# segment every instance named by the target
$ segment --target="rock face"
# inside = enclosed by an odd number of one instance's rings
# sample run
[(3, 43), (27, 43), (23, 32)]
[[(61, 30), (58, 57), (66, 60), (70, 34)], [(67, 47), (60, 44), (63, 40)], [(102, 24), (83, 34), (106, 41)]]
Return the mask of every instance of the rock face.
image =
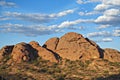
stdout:
[(59, 42), (59, 38), (56, 37), (52, 38), (46, 41), (44, 45), (42, 46), (48, 49), (53, 50), (53, 51), (56, 50), (58, 42)]
[[(53, 38), (47, 41), (45, 44), (47, 48), (52, 50), (57, 53), (63, 58), (66, 58), (72, 60), (87, 59), (95, 58), (99, 58), (100, 56), (100, 55), (97, 44), (96, 44), (85, 38), (80, 34), (74, 33), (75, 32), (72, 32), (68, 33), (63, 36), (59, 39), (59, 42), (56, 37), (56, 39), (54, 38), (53, 40)], [(54, 44), (55, 46), (49, 44), (53, 44), (51, 43), (56, 43)]]
[(29, 41), (29, 46), (30, 44), (33, 48), (37, 49), (36, 48), (40, 47), (39, 43), (35, 41), (31, 41), (30, 43)]
[(60, 59), (68, 59), (73, 61), (78, 60), (85, 60), (94, 59), (96, 60), (102, 58), (102, 59), (106, 59), (112, 62), (120, 62), (120, 52), (116, 50), (112, 49), (101, 49), (96, 43), (92, 41), (87, 38), (85, 38), (80, 34), (73, 32), (71, 32), (64, 35), (60, 38), (55, 37), (48, 40), (48, 42), (47, 40), (43, 46), (40, 46), (38, 42), (32, 41), (28, 44), (23, 42), (21, 43), (19, 43), (14, 46), (7, 46), (3, 47), (0, 51), (0, 60), (1, 60), (7, 55), (11, 55), (9, 56), (13, 59), (10, 59), (18, 63), (22, 61), (28, 61), (36, 59), (38, 57), (40, 57), (45, 60), (49, 60), (51, 62), (59, 62)]
[(4, 56), (9, 55), (12, 53), (12, 50), (14, 46), (7, 46), (3, 47), (0, 51), (0, 60), (3, 59)]
[(27, 61), (35, 59), (37, 54), (33, 52), (35, 51), (34, 50), (30, 45), (23, 42), (21, 43), (19, 43), (14, 46), (13, 50), (11, 55), (12, 55), (13, 62), (14, 61), (18, 63), (20, 63), (22, 61)]
[(115, 62), (120, 62), (120, 52), (116, 50), (107, 48), (105, 49), (104, 50), (104, 59), (107, 59), (108, 61)]
[(58, 62), (57, 58), (56, 58), (55, 54), (48, 50), (40, 46), (37, 42), (33, 41), (29, 43), (34, 49), (36, 49), (37, 52), (39, 56), (46, 60), (48, 60), (52, 62)]

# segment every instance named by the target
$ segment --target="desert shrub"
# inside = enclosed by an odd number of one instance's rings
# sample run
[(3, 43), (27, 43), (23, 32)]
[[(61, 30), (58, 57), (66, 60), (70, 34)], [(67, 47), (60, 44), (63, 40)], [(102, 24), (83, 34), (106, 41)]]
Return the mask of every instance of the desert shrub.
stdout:
[(46, 73), (47, 71), (47, 69), (45, 68), (43, 68), (38, 71), (41, 73)]
[(82, 67), (86, 66), (84, 64), (84, 62), (80, 61), (79, 61), (79, 65)]
[(92, 72), (96, 73), (98, 71), (94, 70), (89, 70)]
[(2, 64), (0, 67), (0, 70), (3, 70), (8, 68), (10, 66), (6, 64)]
[(56, 63), (53, 62), (51, 67), (54, 68), (58, 67), (58, 65), (60, 64)]
[(109, 65), (117, 67), (120, 67), (120, 62), (109, 62)]
[(109, 74), (109, 71), (105, 70), (104, 72), (105, 74)]
[(64, 80), (84, 80), (82, 78), (76, 77), (69, 77)]
[(11, 55), (8, 55), (4, 56), (4, 57), (2, 61), (5, 63), (9, 60), (11, 59)]
[(85, 61), (86, 65), (88, 65), (93, 61), (87, 60)]
[(56, 79), (54, 80), (65, 80), (66, 75), (64, 74), (55, 74), (51, 76), (54, 76), (52, 77)]

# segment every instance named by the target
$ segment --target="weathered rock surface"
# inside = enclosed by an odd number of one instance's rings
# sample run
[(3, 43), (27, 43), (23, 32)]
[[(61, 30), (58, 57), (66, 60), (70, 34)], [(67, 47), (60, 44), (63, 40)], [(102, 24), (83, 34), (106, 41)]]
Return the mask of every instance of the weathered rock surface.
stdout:
[(32, 41), (28, 43), (32, 46), (32, 47), (36, 49), (38, 47), (40, 47), (39, 43), (35, 41)]
[(12, 52), (12, 50), (14, 46), (13, 45), (11, 46), (7, 46), (3, 47), (0, 51), (0, 60), (4, 58), (3, 57), (11, 54)]
[(40, 46), (37, 42), (33, 41), (29, 43), (34, 49), (36, 49), (37, 52), (39, 56), (46, 60), (48, 60), (52, 62), (58, 62), (57, 57), (56, 59), (55, 53), (52, 52)]
[(14, 61), (18, 63), (20, 63), (22, 61), (27, 61), (35, 59), (37, 54), (33, 52), (35, 51), (34, 50), (30, 45), (23, 42), (21, 43), (19, 43), (14, 46), (13, 50), (11, 55), (12, 55), (13, 62)]
[(14, 46), (7, 46), (3, 47), (0, 51), (0, 60), (2, 60), (6, 55), (10, 55), (13, 61), (18, 62), (18, 63), (22, 61), (28, 61), (36, 59), (38, 57), (42, 57), (42, 59), (47, 60), (49, 60), (51, 62), (58, 62), (61, 58), (64, 59), (64, 58), (67, 59), (74, 61), (77, 60), (84, 60), (97, 59), (95, 60), (102, 58), (102, 59), (106, 59), (112, 62), (120, 62), (120, 52), (116, 50), (112, 49), (101, 49), (96, 43), (92, 41), (87, 38), (85, 38), (80, 34), (74, 32), (70, 32), (64, 35), (60, 38), (55, 37), (48, 40), (48, 42), (47, 40), (43, 46), (40, 46), (38, 42), (32, 41), (28, 44), (23, 42), (21, 43), (19, 43)]
[(120, 52), (114, 49), (107, 48), (105, 49), (104, 50), (104, 59), (107, 59), (108, 61), (115, 62), (120, 62)]
[(59, 38), (55, 37), (53, 38), (49, 38), (51, 39), (47, 40), (43, 46), (44, 47), (48, 49), (53, 50), (53, 51), (56, 50), (57, 45), (59, 41)]
[(72, 32), (68, 33), (63, 36), (59, 39), (59, 42), (56, 49), (57, 53), (63, 58), (66, 58), (72, 60), (77, 60), (81, 59), (85, 60), (93, 58), (99, 58), (100, 56), (99, 49), (98, 51), (98, 46), (96, 44), (85, 38), (80, 34), (74, 33), (75, 32)]

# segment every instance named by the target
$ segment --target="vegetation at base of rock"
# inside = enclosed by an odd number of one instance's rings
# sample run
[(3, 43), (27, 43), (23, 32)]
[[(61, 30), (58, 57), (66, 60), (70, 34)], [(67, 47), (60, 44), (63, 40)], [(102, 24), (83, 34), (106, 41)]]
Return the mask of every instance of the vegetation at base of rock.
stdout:
[[(51, 62), (44, 60), (41, 58), (37, 58), (36, 60), (28, 62), (24, 62), (17, 64), (15, 63), (11, 64), (7, 64), (7, 62), (3, 63), (1, 63), (0, 70), (0, 76), (6, 80), (43, 80), (41, 79), (50, 80), (82, 80), (86, 79), (93, 80), (105, 80), (105, 78), (109, 78), (107, 79), (111, 80), (116, 77), (112, 76), (113, 75), (118, 75), (119, 77), (120, 67), (118, 67), (120, 63), (116, 62), (118, 63), (113, 62), (105, 61), (101, 59), (97, 60), (90, 60), (83, 62), (79, 60), (75, 61), (71, 61), (67, 59), (64, 59), (62, 60), (58, 63)], [(99, 65), (99, 62), (105, 64), (104, 66)], [(94, 65), (91, 64), (95, 63), (94, 64)], [(118, 80), (120, 79), (115, 79)]]

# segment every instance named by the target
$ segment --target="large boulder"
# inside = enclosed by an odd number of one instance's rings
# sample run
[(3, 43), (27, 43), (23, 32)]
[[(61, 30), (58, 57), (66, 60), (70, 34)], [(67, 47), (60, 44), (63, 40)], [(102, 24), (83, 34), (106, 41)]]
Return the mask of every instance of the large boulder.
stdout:
[(54, 53), (50, 51), (45, 48), (41, 47), (37, 42), (33, 41), (29, 43), (34, 49), (36, 49), (37, 52), (40, 57), (42, 57), (42, 59), (47, 60), (49, 60), (51, 62), (58, 62), (57, 58), (56, 57), (55, 53)]
[(100, 54), (97, 44), (96, 45), (93, 41), (89, 41), (91, 40), (85, 38), (80, 34), (73, 32), (69, 32), (71, 33), (68, 33), (64, 35), (60, 38), (55, 51), (63, 58), (66, 58), (72, 60), (80, 60), (78, 59), (87, 60), (93, 58), (100, 58)]
[(29, 41), (29, 45), (31, 45), (34, 49), (38, 49), (36, 48), (40, 47), (39, 43), (35, 41), (31, 41), (30, 43)]
[(13, 50), (11, 55), (12, 55), (13, 62), (14, 61), (18, 63), (22, 62), (23, 61), (29, 61), (34, 59), (38, 56), (37, 55), (34, 51), (34, 50), (30, 45), (23, 42), (21, 43), (19, 43), (14, 46)]
[(6, 46), (1, 49), (0, 50), (0, 60), (1, 60), (6, 56), (10, 55), (12, 52), (12, 50), (14, 46), (12, 45), (10, 46)]
[(120, 52), (114, 49), (113, 49), (108, 48), (104, 49), (104, 59), (106, 59), (112, 62), (120, 62)]
[(43, 46), (43, 47), (53, 51), (55, 50), (59, 41), (59, 38), (55, 37), (53, 38), (49, 38), (51, 39), (47, 40)]

